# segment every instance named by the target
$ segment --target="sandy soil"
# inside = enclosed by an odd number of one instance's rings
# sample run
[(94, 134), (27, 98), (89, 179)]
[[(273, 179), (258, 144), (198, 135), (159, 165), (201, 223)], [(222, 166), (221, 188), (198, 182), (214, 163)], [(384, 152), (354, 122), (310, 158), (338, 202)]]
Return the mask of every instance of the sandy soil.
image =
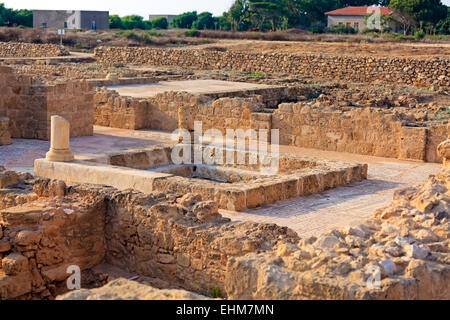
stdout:
[(219, 47), (223, 47), (229, 49), (255, 52), (260, 53), (282, 53), (305, 54), (320, 54), (357, 56), (404, 57), (429, 58), (434, 56), (441, 57), (450, 57), (450, 43), (436, 43), (432, 44), (422, 43), (357, 43), (335, 42), (309, 42), (275, 41), (245, 40), (219, 40), (215, 43), (198, 46), (194, 48)]

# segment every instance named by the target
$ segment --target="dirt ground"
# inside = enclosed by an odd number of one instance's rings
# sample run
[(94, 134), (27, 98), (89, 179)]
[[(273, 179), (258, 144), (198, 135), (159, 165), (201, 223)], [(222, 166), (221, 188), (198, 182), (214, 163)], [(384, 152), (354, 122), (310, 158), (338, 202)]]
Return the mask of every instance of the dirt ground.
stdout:
[(196, 48), (221, 47), (226, 49), (248, 51), (260, 53), (281, 53), (304, 54), (326, 54), (330, 55), (363, 56), (394, 57), (412, 57), (419, 58), (442, 57), (450, 57), (450, 43), (402, 43), (398, 42), (378, 43), (329, 42), (312, 42), (276, 41), (244, 40), (219, 40), (215, 43), (196, 46)]

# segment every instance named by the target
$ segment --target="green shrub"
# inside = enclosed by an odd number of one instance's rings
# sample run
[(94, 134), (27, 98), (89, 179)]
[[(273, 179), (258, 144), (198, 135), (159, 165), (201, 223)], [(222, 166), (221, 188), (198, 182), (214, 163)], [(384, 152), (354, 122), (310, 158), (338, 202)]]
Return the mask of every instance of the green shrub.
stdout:
[(140, 36), (135, 33), (134, 31), (130, 30), (122, 30), (124, 31), (119, 31), (115, 33), (117, 36), (126, 38), (130, 40), (140, 40)]
[(310, 28), (310, 31), (314, 34), (319, 34), (324, 32), (324, 29), (318, 26), (314, 26)]
[(425, 36), (426, 35), (424, 31), (423, 30), (419, 30), (414, 33), (414, 38), (418, 40), (423, 39)]
[(168, 22), (167, 18), (163, 17), (159, 17), (151, 21), (152, 27), (155, 29), (168, 29)]
[(216, 286), (212, 288), (212, 294), (213, 298), (221, 298), (222, 294), (221, 293), (220, 287), (216, 285)]
[(361, 33), (365, 34), (380, 33), (380, 30), (376, 29), (374, 29), (364, 28)]
[(192, 28), (193, 23), (197, 20), (198, 16), (196, 11), (192, 11), (194, 12), (187, 12), (177, 16), (171, 21), (171, 25), (176, 28), (181, 28), (188, 29)]
[(406, 36), (402, 34), (395, 34), (394, 37), (394, 39), (399, 40), (414, 40), (414, 37), (412, 36)]
[(155, 37), (162, 37), (166, 35), (166, 34), (162, 32), (161, 32), (152, 31), (148, 32), (148, 35)]
[(358, 32), (353, 28), (342, 24), (340, 25), (335, 25), (332, 27), (327, 29), (327, 33), (346, 34), (355, 34)]
[(189, 30), (185, 32), (185, 36), (188, 37), (199, 37), (201, 33), (199, 31), (195, 30)]
[(142, 33), (139, 40), (144, 43), (149, 44), (153, 43), (152, 38), (151, 40), (151, 35), (148, 33)]

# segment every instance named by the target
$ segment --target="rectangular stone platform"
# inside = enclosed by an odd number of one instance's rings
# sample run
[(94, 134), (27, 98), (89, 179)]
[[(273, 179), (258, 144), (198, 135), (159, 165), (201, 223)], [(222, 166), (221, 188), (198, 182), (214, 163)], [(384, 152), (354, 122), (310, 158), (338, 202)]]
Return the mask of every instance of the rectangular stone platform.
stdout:
[[(280, 155), (279, 160), (279, 169), (277, 173), (266, 173), (261, 164), (241, 165), (207, 165), (203, 164), (181, 165), (174, 164), (171, 159), (171, 155), (173, 146), (163, 145), (136, 150), (80, 156), (73, 162), (53, 162), (42, 159), (35, 160), (35, 174), (42, 177), (62, 180), (70, 184), (77, 184), (86, 183), (112, 186), (121, 190), (132, 189), (147, 193), (156, 191), (200, 194), (203, 200), (213, 200), (218, 204), (219, 208), (234, 211), (240, 211), (250, 208), (254, 208), (293, 198), (316, 193), (339, 186), (361, 181), (367, 178), (367, 165), (351, 163), (340, 161), (330, 161), (290, 155)], [(245, 160), (249, 157), (250, 151), (234, 151), (244, 152)]]

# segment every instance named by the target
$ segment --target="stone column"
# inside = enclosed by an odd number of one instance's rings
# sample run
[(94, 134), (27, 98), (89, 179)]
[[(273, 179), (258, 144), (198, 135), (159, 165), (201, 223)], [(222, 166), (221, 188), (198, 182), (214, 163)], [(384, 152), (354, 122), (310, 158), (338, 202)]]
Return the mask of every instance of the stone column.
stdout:
[(49, 151), (46, 155), (46, 159), (49, 161), (64, 162), (68, 162), (73, 160), (74, 156), (70, 149), (69, 141), (70, 137), (70, 125), (68, 121), (62, 117), (58, 116), (51, 116), (51, 146)]

